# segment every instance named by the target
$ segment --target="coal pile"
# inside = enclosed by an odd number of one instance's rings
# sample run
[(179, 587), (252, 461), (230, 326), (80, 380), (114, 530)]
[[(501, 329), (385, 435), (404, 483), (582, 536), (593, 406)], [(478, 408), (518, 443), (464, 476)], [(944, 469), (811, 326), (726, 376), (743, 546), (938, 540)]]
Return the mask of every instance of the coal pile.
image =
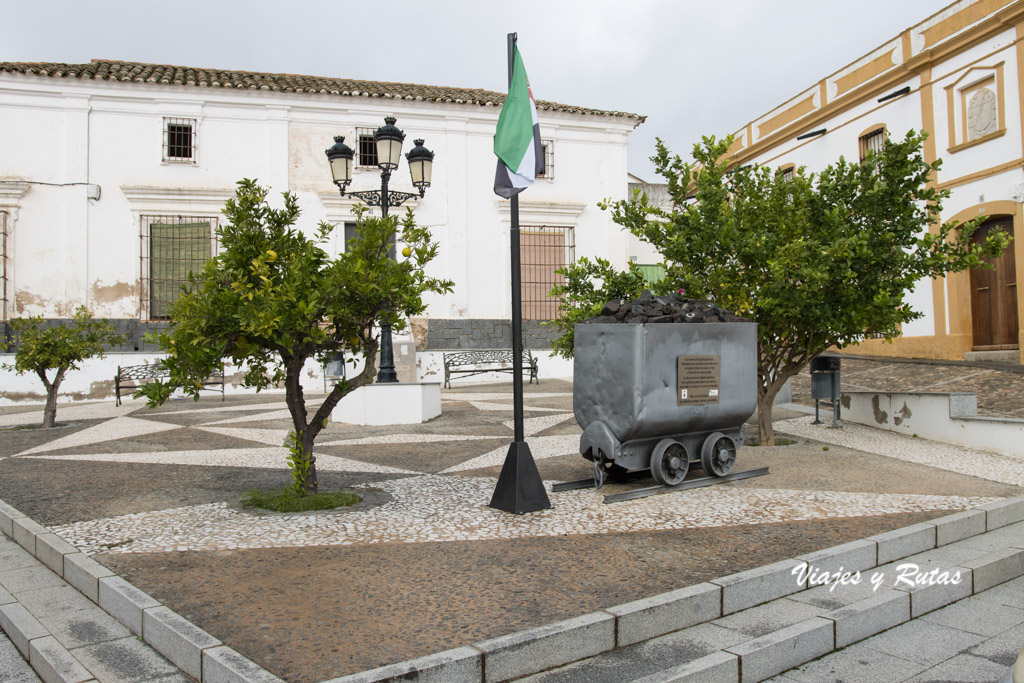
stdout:
[(624, 323), (628, 324), (748, 322), (753, 321), (735, 315), (706, 300), (687, 298), (677, 295), (654, 296), (646, 289), (639, 298), (633, 301), (610, 301), (603, 306), (600, 316), (590, 317), (584, 323)]

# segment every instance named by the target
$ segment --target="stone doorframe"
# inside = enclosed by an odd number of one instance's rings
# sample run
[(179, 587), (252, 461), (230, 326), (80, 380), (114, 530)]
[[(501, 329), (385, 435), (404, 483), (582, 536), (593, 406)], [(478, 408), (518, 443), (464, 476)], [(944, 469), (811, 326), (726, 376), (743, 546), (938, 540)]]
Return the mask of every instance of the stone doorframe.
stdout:
[[(948, 334), (953, 335), (965, 335), (968, 340), (973, 338), (971, 312), (972, 306), (969, 270), (958, 273), (952, 273), (945, 278), (945, 296), (949, 305), (935, 306), (936, 313), (941, 310), (945, 311), (948, 321)], [(1024, 212), (1020, 203), (1010, 200), (987, 202), (969, 207), (948, 218), (944, 218), (944, 222), (955, 221), (962, 223), (980, 217), (984, 219), (999, 217), (1012, 217), (1015, 238), (1010, 247), (1014, 251), (1015, 262), (1024, 266), (1024, 225)], [(1024, 296), (1017, 295), (1018, 320), (1024, 321)], [(936, 334), (942, 334), (946, 326), (936, 317)], [(937, 298), (942, 295), (941, 279), (937, 279), (935, 293)], [(1018, 333), (1018, 344), (1024, 334), (1024, 326)], [(1024, 343), (1020, 351), (1024, 354)], [(1020, 362), (1024, 362), (1023, 354)]]

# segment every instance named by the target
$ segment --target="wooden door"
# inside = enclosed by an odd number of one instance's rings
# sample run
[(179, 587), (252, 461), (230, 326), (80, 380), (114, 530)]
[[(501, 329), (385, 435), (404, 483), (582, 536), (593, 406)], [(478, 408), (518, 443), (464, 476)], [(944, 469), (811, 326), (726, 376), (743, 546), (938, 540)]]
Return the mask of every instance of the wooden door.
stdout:
[[(970, 270), (973, 341), (973, 349), (980, 350), (1016, 349), (1019, 345), (1014, 247), (1012, 243), (997, 259), (986, 259), (995, 269), (974, 269)], [(1001, 217), (988, 220), (971, 236), (972, 243), (982, 242), (992, 229), (999, 229), (1013, 237), (1013, 222), (1011, 217)]]

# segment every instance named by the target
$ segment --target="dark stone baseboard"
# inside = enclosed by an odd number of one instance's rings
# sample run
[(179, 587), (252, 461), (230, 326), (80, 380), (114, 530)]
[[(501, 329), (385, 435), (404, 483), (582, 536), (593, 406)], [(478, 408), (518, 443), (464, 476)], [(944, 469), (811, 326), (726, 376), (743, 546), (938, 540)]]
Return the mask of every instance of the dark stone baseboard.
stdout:
[[(105, 319), (115, 327), (117, 333), (123, 335), (126, 340), (124, 344), (106, 347), (105, 352), (156, 352), (161, 350), (157, 344), (145, 340), (145, 335), (149, 333), (166, 330), (170, 325), (170, 321), (141, 321), (137, 319)], [(6, 352), (15, 352), (17, 348), (17, 337), (9, 322), (0, 323), (0, 338), (11, 344)], [(56, 327), (62, 325), (70, 325), (74, 319), (66, 318), (46, 318), (42, 321), (48, 327)]]
[[(512, 348), (511, 321), (500, 319), (448, 319), (428, 318), (427, 323), (427, 337), (426, 350), (469, 349)], [(560, 336), (557, 330), (541, 321), (523, 321), (522, 328), (523, 342), (527, 349), (550, 348), (553, 340)]]

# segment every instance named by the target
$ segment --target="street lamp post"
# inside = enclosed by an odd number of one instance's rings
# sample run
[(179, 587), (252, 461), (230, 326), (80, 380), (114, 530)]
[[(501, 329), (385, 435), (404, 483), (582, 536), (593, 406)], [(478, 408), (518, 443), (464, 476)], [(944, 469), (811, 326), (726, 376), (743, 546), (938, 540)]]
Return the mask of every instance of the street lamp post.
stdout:
[[(380, 206), (383, 217), (388, 217), (389, 208), (398, 207), (407, 200), (414, 198), (418, 194), (392, 191), (388, 187), (391, 174), (399, 165), (405, 133), (395, 126), (395, 117), (385, 117), (385, 124), (375, 131), (374, 140), (377, 153), (377, 164), (381, 171), (381, 190), (347, 192), (349, 196), (362, 200), (368, 206)], [(333, 179), (342, 196), (346, 196), (346, 189), (352, 178), (352, 162), (355, 152), (344, 143), (344, 136), (336, 136), (334, 145), (325, 151), (330, 164)], [(432, 163), (434, 154), (423, 146), (424, 140), (416, 139), (414, 147), (406, 156), (413, 185), (419, 190), (418, 196), (423, 197), (431, 182)], [(381, 324), (381, 364), (377, 377), (377, 383), (394, 383), (398, 381), (394, 365), (393, 349), (390, 324)], [(393, 239), (389, 249), (389, 258), (396, 258), (395, 247)]]

